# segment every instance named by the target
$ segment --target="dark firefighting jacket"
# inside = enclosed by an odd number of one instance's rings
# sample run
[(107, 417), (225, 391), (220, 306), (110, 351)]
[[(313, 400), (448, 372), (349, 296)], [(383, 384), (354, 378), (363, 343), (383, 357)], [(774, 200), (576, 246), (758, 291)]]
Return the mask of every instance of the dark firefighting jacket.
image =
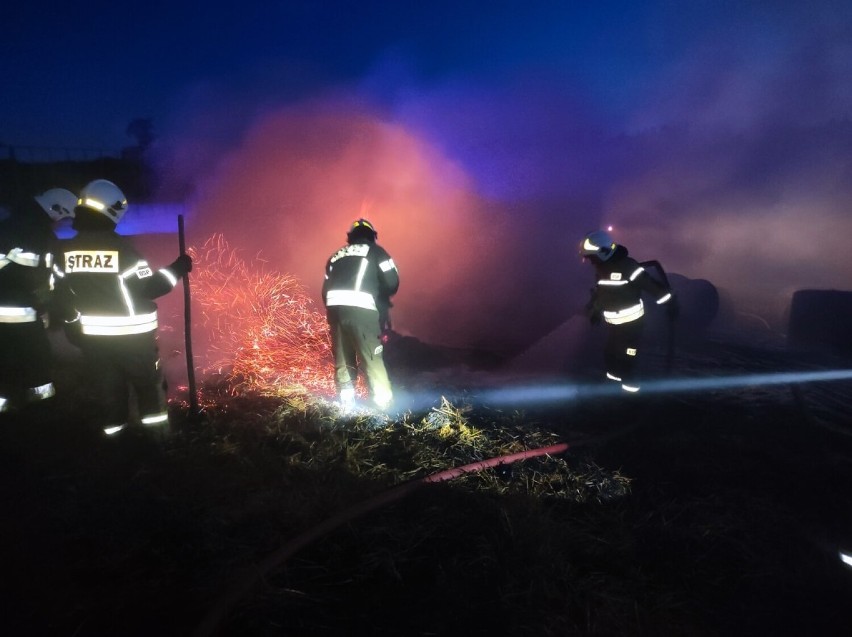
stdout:
[(5, 221), (0, 228), (0, 323), (28, 323), (40, 320), (40, 314), (46, 310), (50, 295), (52, 281), (51, 276), (53, 261), (54, 236), (48, 227), (21, 219), (13, 219)]
[(670, 290), (647, 273), (641, 265), (628, 255), (628, 251), (624, 246), (618, 245), (614, 253), (607, 261), (595, 261), (595, 268), (597, 279), (592, 298), (592, 311), (599, 312), (607, 323), (617, 325), (634, 321), (644, 316), (644, 306), (641, 293), (646, 292), (660, 305), (669, 302), (672, 296)]
[(399, 274), (392, 258), (380, 245), (370, 242), (348, 244), (335, 252), (327, 261), (322, 292), (325, 306), (348, 306), (380, 311), (389, 304), (389, 298), (397, 292), (399, 285)]
[(57, 259), (57, 291), (65, 310), (65, 321), (78, 322), (80, 334), (91, 336), (119, 336), (152, 332), (158, 328), (157, 306), (152, 300), (171, 291), (179, 279), (167, 267), (154, 272), (147, 262), (125, 238), (110, 230), (80, 232), (73, 238), (60, 241)]

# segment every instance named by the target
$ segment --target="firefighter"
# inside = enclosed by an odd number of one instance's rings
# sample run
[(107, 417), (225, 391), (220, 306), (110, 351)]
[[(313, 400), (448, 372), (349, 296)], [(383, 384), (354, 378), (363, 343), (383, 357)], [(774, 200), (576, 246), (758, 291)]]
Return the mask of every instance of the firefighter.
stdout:
[(644, 322), (645, 306), (642, 297), (643, 291), (652, 297), (657, 305), (665, 306), (671, 318), (677, 313), (677, 303), (670, 289), (653, 278), (639, 263), (629, 256), (627, 248), (615, 242), (608, 232), (600, 230), (587, 233), (581, 245), (580, 254), (593, 265), (596, 275), (596, 284), (592, 291), (592, 297), (586, 309), (593, 324), (603, 318), (608, 328), (608, 332), (604, 355), (607, 378), (620, 383), (623, 390), (630, 392), (640, 391), (635, 370)]
[(57, 282), (57, 294), (64, 311), (65, 331), (70, 342), (80, 348), (87, 368), (82, 378), (100, 398), (103, 431), (108, 436), (115, 436), (129, 425), (130, 387), (135, 392), (139, 418), (143, 427), (161, 438), (168, 434), (169, 428), (164, 378), (161, 371), (156, 338), (158, 325), (157, 306), (152, 300), (171, 291), (183, 275), (192, 270), (192, 259), (183, 254), (165, 268), (154, 271), (127, 239), (117, 234), (116, 227), (128, 209), (127, 199), (115, 184), (102, 178), (88, 183), (79, 194), (72, 228), (78, 232), (74, 237), (61, 241), (57, 264), (60, 276)]
[(327, 261), (322, 293), (331, 335), (335, 372), (335, 384), (341, 403), (345, 408), (354, 404), (356, 379), (359, 364), (366, 378), (366, 382), (373, 404), (382, 411), (387, 411), (393, 398), (392, 389), (383, 358), (382, 328), (389, 323), (390, 298), (398, 291), (399, 275), (396, 265), (386, 250), (376, 243), (377, 233), (372, 224), (365, 219), (355, 220), (347, 234), (347, 244), (335, 252)]
[(11, 217), (4, 221), (0, 233), (0, 412), (6, 412), (34, 403), (39, 403), (55, 395), (51, 349), (46, 329), (49, 318), (48, 312), (52, 289), (52, 271), (56, 237), (52, 230), (51, 224), (72, 216), (77, 197), (67, 189), (55, 188), (13, 205)]

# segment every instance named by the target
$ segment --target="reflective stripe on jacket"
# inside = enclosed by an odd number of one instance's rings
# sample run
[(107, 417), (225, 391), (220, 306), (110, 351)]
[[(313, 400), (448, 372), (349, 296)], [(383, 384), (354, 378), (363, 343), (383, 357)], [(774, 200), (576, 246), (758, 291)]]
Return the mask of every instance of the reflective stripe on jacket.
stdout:
[(323, 300), (326, 307), (335, 306), (348, 306), (374, 310), (378, 310), (378, 303), (384, 301), (397, 292), (399, 284), (398, 270), (392, 258), (382, 247), (374, 243), (357, 243), (342, 247), (331, 256), (326, 265), (323, 287)]
[(153, 299), (171, 291), (179, 280), (166, 268), (154, 271), (128, 240), (112, 231), (89, 231), (60, 242), (60, 252), (54, 270), (58, 276), (57, 289), (64, 308), (65, 321), (79, 320), (81, 334), (110, 337), (154, 332), (158, 328), (157, 307)]
[(609, 259), (595, 264), (597, 279), (593, 302), (595, 309), (600, 312), (607, 323), (617, 325), (635, 321), (643, 317), (645, 313), (644, 305), (641, 297), (643, 292), (653, 297), (658, 304), (663, 304), (671, 298), (670, 291), (646, 272), (645, 268), (629, 256), (625, 246), (618, 245), (613, 256)]
[(10, 307), (0, 306), (0, 323), (24, 323), (35, 322), (38, 318), (37, 310), (31, 307)]

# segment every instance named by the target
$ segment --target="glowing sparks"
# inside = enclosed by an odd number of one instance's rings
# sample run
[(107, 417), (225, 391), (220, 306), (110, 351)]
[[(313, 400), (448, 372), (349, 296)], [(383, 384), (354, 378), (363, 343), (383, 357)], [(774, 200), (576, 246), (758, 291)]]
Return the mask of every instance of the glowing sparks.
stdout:
[(305, 294), (303, 286), (291, 275), (266, 271), (263, 260), (257, 258), (250, 263), (239, 257), (222, 235), (214, 235), (201, 247), (190, 251), (195, 264), (193, 271), (193, 297), (202, 310), (202, 326), (210, 338), (208, 368), (223, 369), (234, 387), (267, 393), (295, 387), (330, 396), (334, 394), (329, 335), (325, 314), (315, 310), (313, 300)]

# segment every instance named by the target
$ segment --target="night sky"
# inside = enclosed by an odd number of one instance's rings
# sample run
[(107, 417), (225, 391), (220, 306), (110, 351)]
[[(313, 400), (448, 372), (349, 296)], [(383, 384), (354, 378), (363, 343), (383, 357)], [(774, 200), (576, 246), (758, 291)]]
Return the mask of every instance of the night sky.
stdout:
[(261, 252), (271, 266), (294, 272), (316, 291), (327, 255), (343, 241), (348, 223), (361, 213), (370, 218), (402, 271), (396, 323), (399, 330), (450, 343), (524, 340), (518, 332), (543, 330), (573, 313), (590, 286), (590, 274), (577, 259), (576, 244), (585, 231), (608, 224), (637, 259), (658, 259), (672, 272), (713, 281), (739, 312), (781, 327), (792, 291), (802, 288), (852, 289), (852, 213), (852, 3), (831, 1), (467, 2), (370, 2), (114, 3), (28, 3), (1, 9), (3, 90), (0, 99), (0, 143), (15, 146), (24, 160), (28, 148), (118, 150), (133, 143), (125, 129), (133, 118), (152, 118), (157, 139), (149, 157), (161, 176), (161, 199), (167, 201), (177, 182), (192, 182), (190, 239), (198, 241), (220, 231), (249, 255)]

